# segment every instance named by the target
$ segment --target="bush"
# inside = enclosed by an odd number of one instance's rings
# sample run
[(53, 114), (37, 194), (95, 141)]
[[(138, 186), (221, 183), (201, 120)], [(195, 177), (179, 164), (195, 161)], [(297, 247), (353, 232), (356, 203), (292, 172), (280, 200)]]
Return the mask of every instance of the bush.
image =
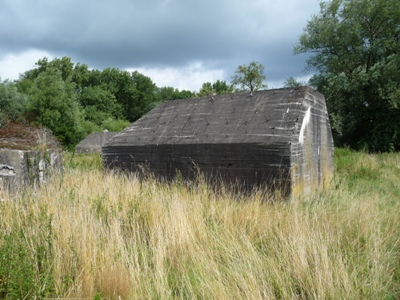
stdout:
[(21, 93), (20, 94), (14, 84), (8, 81), (1, 82), (0, 78), (0, 127), (7, 123), (11, 121), (18, 121), (22, 119), (25, 111), (25, 107), (27, 102), (27, 96)]

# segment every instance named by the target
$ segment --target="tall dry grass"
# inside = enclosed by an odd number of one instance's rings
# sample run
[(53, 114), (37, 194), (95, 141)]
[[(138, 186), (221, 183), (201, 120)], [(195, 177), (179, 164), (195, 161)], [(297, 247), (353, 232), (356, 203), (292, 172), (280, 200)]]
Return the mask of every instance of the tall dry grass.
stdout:
[[(28, 298), (58, 297), (63, 298), (110, 299), (400, 299), (400, 193), (398, 185), (400, 181), (400, 155), (396, 154), (375, 156), (340, 150), (336, 156), (336, 177), (331, 189), (302, 201), (287, 203), (270, 203), (260, 191), (234, 201), (228, 190), (214, 192), (203, 180), (188, 186), (179, 180), (169, 185), (148, 179), (141, 182), (136, 178), (114, 173), (104, 173), (98, 168), (68, 164), (62, 176), (55, 176), (37, 191), (28, 190), (16, 196), (2, 194), (0, 231), (3, 236), (18, 236), (18, 247), (25, 247), (25, 254), (19, 258), (29, 265), (21, 276), (31, 276), (32, 289), (24, 294)], [(7, 244), (5, 238), (0, 238), (0, 255)]]

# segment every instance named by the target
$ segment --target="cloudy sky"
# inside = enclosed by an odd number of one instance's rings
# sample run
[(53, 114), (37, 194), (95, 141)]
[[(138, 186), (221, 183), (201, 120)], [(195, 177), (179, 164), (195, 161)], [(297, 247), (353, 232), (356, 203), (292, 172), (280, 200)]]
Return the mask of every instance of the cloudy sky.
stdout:
[(176, 88), (197, 91), (203, 82), (221, 80), (229, 82), (237, 66), (254, 61), (264, 64), (268, 87), (280, 87), (286, 78), (292, 76), (302, 81), (307, 79), (310, 74), (304, 72), (307, 55), (293, 55), (293, 48), (311, 16), (319, 12), (319, 0), (34, 0), (0, 0), (0, 79), (17, 79), (19, 74), (34, 67), (35, 62), (44, 57), (53, 58), (67, 56), (75, 63), (85, 63), (92, 69), (101, 69), (111, 67), (132, 71), (136, 70), (149, 77), (159, 86), (171, 86)]

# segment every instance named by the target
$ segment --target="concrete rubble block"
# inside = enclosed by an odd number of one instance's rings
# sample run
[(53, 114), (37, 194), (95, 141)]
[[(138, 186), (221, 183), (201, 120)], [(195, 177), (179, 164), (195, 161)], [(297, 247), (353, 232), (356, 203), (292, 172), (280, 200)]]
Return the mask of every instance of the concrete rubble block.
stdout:
[(37, 150), (24, 150), (0, 148), (0, 189), (4, 189), (8, 191), (15, 192), (20, 190), (29, 185), (37, 186), (45, 182), (52, 173), (62, 171), (62, 151), (57, 149)]

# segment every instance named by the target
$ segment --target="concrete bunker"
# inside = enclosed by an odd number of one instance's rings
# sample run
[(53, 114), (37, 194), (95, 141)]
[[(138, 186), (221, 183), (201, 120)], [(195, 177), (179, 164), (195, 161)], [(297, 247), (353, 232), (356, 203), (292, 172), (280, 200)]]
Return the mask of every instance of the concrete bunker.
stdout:
[(322, 94), (308, 87), (277, 89), (255, 92), (251, 95), (247, 93), (230, 94), (164, 102), (108, 141), (102, 148), (103, 163), (106, 169), (115, 168), (132, 172), (138, 172), (143, 164), (158, 178), (173, 179), (178, 172), (185, 178), (190, 179), (196, 176), (197, 168), (209, 179), (222, 180), (228, 184), (235, 184), (248, 191), (256, 187), (267, 187), (271, 189), (279, 189), (286, 198), (294, 198), (308, 195), (314, 190), (318, 190), (329, 184), (333, 175), (333, 140), (325, 100)]
[(101, 153), (102, 149), (102, 146), (110, 139), (119, 132), (110, 132), (106, 131), (104, 132), (94, 132), (90, 134), (84, 139), (76, 146), (75, 151), (78, 153)]

